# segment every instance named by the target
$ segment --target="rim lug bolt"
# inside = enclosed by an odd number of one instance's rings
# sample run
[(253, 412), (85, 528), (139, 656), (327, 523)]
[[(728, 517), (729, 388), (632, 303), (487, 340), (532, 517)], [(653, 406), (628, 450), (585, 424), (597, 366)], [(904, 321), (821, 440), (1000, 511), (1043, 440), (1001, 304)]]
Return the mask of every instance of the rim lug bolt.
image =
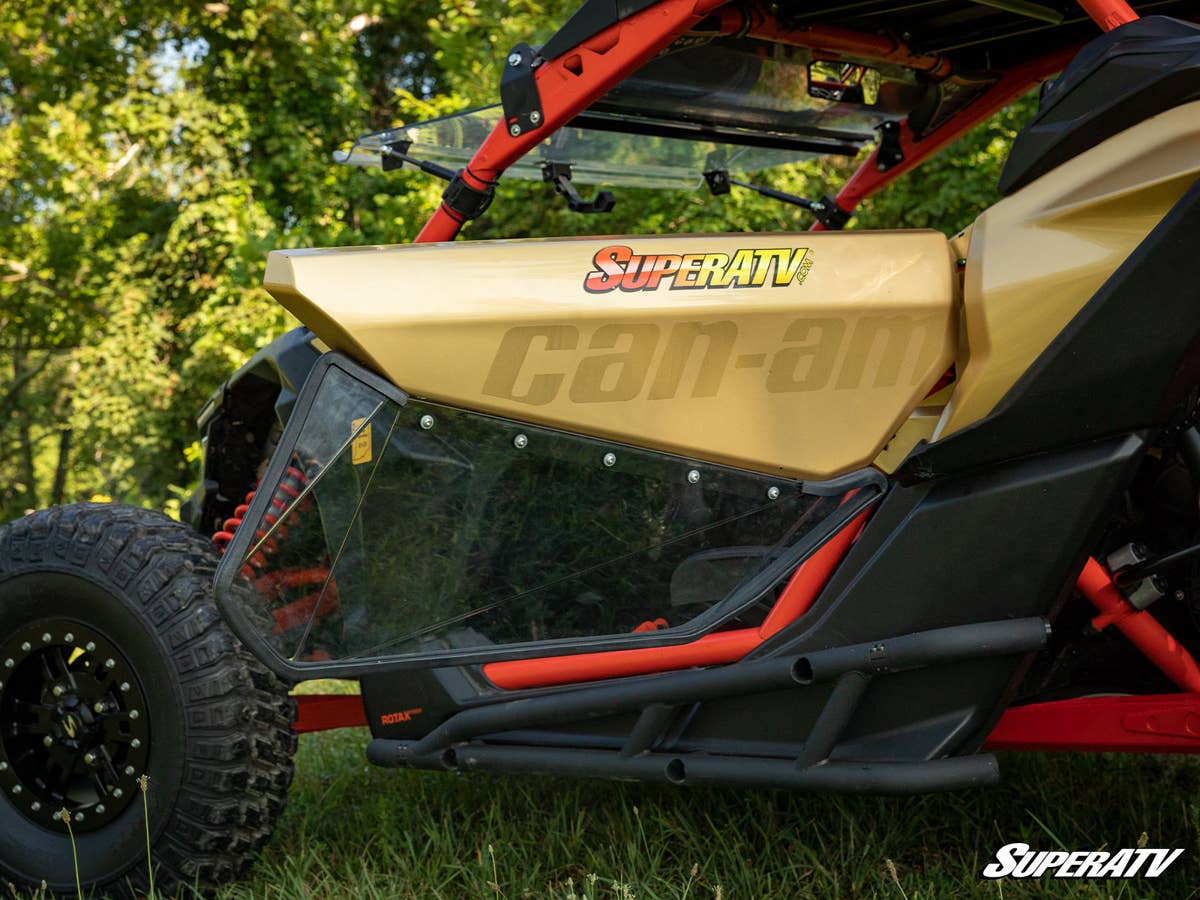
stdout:
[(67, 633), (64, 637), (65, 642), (70, 643), (74, 641), (74, 637), (73, 633)]
[(40, 802), (34, 801), (31, 805), (31, 809), (34, 813), (40, 811), (41, 807)]
[(96, 647), (95, 642), (89, 642), (85, 645), (85, 649), (89, 652), (95, 651)]
[(52, 689), (52, 693), (55, 697), (59, 697), (63, 695), (64, 691), (61, 685), (55, 685)]
[(95, 810), (97, 814), (102, 815), (106, 813), (106, 807), (102, 804), (97, 805)]
[(13, 786), (12, 791), (14, 795), (22, 793), (22, 786), (18, 784)]
[(90, 752), (86, 752), (83, 758), (86, 764), (91, 765), (95, 763), (96, 759), (95, 753)]
[(43, 633), (42, 640), (45, 644), (51, 642), (52, 638), (49, 633)]
[(130, 685), (127, 681), (120, 684), (120, 690), (123, 692), (128, 692), (130, 689)]
[(6, 668), (12, 668), (14, 664), (13, 658), (6, 658), (4, 664)]
[(83, 812), (77, 812), (74, 817), (75, 821), (79, 822), (83, 821), (84, 817)]
[(23, 652), (27, 652), (31, 650), (31, 646), (30, 642), (26, 641), (21, 644), (21, 648)]
[(112, 791), (112, 796), (117, 799), (120, 799), (123, 795), (122, 789), (118, 788), (114, 788)]
[(135, 768), (131, 765), (125, 767), (124, 772), (125, 776), (131, 776), (135, 774)]
[(103, 714), (106, 710), (106, 705), (102, 702), (99, 701), (94, 704), (93, 709), (95, 713), (99, 714)]
[(49, 747), (53, 746), (54, 742), (53, 738), (48, 735), (43, 738), (43, 744), (45, 747)]
[(8, 763), (0, 760), (0, 772), (6, 771), (8, 768)]
[(105, 661), (105, 668), (112, 669), (115, 665), (115, 661), (110, 658)]
[(131, 748), (136, 749), (140, 748), (141, 744), (140, 739), (134, 738), (130, 743)]
[(135, 719), (139, 718), (140, 712), (136, 709), (131, 709), (129, 712), (129, 719)]

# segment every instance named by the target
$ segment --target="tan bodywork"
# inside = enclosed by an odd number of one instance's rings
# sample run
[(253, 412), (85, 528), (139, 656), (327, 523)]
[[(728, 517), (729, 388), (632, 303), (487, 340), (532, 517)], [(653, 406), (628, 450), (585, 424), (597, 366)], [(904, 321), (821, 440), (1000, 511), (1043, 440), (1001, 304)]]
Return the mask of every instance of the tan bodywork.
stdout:
[(1200, 175), (1200, 105), (1198, 101), (1155, 116), (1065, 163), (982, 213), (971, 230), (964, 286), (965, 365), (960, 359), (958, 383), (934, 435), (942, 438), (984, 417)]
[[(505, 241), (275, 252), (270, 255), (265, 286), (329, 346), (359, 359), (418, 397), (711, 461), (809, 479), (825, 478), (869, 464), (952, 361), (958, 339), (957, 286), (949, 243), (935, 231), (643, 237)], [(686, 271), (649, 289), (613, 290), (596, 263), (613, 246), (646, 256), (678, 258)], [(709, 286), (686, 289), (710, 259)], [(590, 272), (602, 293), (584, 290)]]

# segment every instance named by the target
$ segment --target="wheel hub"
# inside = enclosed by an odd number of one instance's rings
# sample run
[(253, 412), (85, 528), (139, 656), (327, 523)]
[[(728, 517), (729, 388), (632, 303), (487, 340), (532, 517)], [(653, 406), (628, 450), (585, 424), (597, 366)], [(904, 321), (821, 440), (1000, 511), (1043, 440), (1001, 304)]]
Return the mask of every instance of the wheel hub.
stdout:
[(55, 618), (33, 623), (0, 642), (0, 790), (26, 817), (46, 827), (65, 832), (62, 810), (66, 810), (76, 833), (94, 830), (115, 819), (133, 802), (146, 767), (150, 741), (149, 718), (144, 692), (129, 661), (114, 643), (97, 630), (74, 620)]

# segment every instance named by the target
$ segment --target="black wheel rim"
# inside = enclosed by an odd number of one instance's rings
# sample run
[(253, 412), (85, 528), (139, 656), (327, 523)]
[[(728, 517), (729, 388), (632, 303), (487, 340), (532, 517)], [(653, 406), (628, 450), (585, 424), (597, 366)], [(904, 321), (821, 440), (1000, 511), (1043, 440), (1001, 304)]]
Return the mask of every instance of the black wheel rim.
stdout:
[(51, 618), (32, 623), (0, 642), (0, 775), (0, 790), (27, 818), (55, 831), (68, 831), (61, 812), (66, 809), (74, 833), (96, 830), (121, 815), (137, 797), (139, 777), (145, 773), (150, 744), (149, 716), (143, 688), (129, 660), (109, 637), (81, 622), (60, 618)]

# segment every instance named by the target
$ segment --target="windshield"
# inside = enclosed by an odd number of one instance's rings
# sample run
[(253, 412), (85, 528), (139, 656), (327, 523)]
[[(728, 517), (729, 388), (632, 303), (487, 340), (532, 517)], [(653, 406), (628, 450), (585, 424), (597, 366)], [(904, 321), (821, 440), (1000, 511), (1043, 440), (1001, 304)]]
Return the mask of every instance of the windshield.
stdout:
[[(754, 147), (703, 140), (628, 133), (601, 129), (627, 126), (618, 115), (589, 114), (589, 126), (564, 126), (507, 170), (505, 176), (542, 181), (542, 166), (547, 163), (570, 164), (573, 180), (583, 183), (656, 188), (693, 189), (703, 184), (703, 172), (716, 168), (736, 172), (753, 172), (824, 155), (821, 151)], [(453, 169), (463, 168), (500, 119), (503, 111), (498, 105), (471, 110), (429, 121), (370, 134), (359, 139), (352, 151), (335, 152), (334, 159), (343, 164), (379, 166), (388, 146), (414, 158), (439, 163)], [(855, 146), (831, 142), (828, 152), (854, 153)]]
[[(894, 65), (872, 68), (852, 63), (815, 60), (810, 50), (746, 39), (705, 39), (699, 44), (681, 44), (656, 58), (508, 169), (507, 176), (541, 181), (545, 163), (568, 164), (574, 180), (589, 184), (693, 189), (702, 185), (704, 172), (722, 168), (733, 174), (751, 173), (822, 156), (851, 156), (876, 139), (879, 124), (904, 117), (923, 93), (914, 72)], [(461, 169), (502, 117), (501, 106), (496, 105), (365, 135), (350, 150), (335, 154), (336, 161), (356, 165), (380, 165), (389, 148), (421, 160)]]

